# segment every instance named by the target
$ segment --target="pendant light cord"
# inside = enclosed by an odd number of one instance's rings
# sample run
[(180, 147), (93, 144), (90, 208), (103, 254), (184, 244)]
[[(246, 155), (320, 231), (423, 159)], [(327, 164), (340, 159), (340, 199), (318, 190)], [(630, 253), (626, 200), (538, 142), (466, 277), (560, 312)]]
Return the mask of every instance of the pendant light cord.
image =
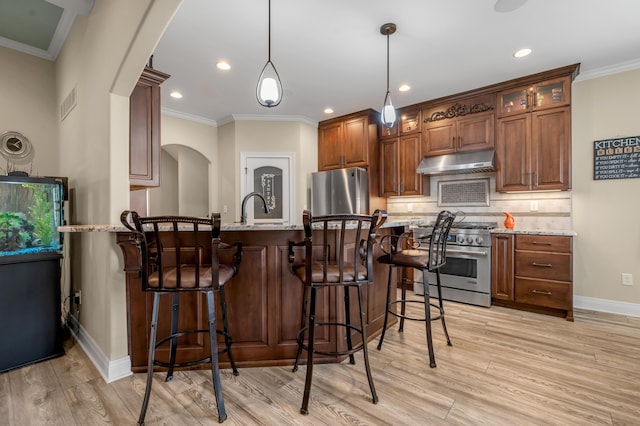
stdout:
[(271, 62), (270, 58), (271, 48), (271, 0), (268, 0), (268, 61)]
[(387, 29), (387, 35), (386, 33), (387, 39), (387, 94), (389, 91), (389, 32)]

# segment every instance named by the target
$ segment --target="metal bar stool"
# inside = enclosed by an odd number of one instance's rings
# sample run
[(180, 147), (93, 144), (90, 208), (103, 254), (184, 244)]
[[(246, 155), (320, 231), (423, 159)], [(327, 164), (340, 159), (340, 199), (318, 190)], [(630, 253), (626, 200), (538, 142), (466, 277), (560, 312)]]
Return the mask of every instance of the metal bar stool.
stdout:
[[(332, 215), (313, 217), (309, 210), (303, 212), (303, 221), (305, 237), (301, 242), (289, 242), (289, 260), (292, 273), (304, 284), (301, 312), (301, 326), (297, 334), (298, 351), (293, 371), (297, 371), (303, 349), (307, 350), (307, 368), (301, 414), (308, 414), (308, 409), (313, 372), (314, 355), (319, 354), (339, 357), (348, 355), (351, 364), (355, 364), (354, 353), (363, 350), (365, 368), (374, 404), (378, 402), (368, 358), (366, 328), (363, 317), (362, 291), (361, 286), (373, 282), (373, 254), (376, 232), (385, 221), (387, 216), (385, 211), (376, 210), (373, 215)], [(317, 290), (321, 288), (335, 288), (342, 287), (344, 295), (344, 323), (335, 318), (320, 322), (316, 320)], [(336, 350), (322, 350), (315, 346), (315, 333), (316, 327), (332, 326), (344, 329), (346, 336), (347, 349), (340, 348), (340, 343), (336, 342)], [(352, 323), (350, 308), (350, 288), (357, 289), (359, 323)], [(362, 338), (362, 342), (354, 346), (352, 339), (354, 333)], [(304, 247), (304, 250), (295, 250), (295, 247)]]
[[(448, 345), (452, 345), (446, 328), (439, 269), (446, 263), (446, 245), (449, 232), (455, 218), (454, 214), (448, 211), (441, 211), (436, 220), (431, 234), (422, 241), (413, 240), (412, 232), (406, 232), (401, 235), (386, 235), (381, 239), (382, 248), (385, 254), (377, 259), (380, 263), (389, 264), (389, 269), (385, 319), (377, 350), (381, 349), (387, 327), (389, 314), (400, 318), (399, 332), (403, 332), (404, 320), (424, 321), (426, 325), (426, 335), (431, 369), (436, 367), (432, 338), (431, 322), (440, 319)], [(423, 273), (424, 293), (424, 300), (408, 299), (406, 293), (406, 268), (413, 268), (418, 269)], [(393, 268), (402, 268), (401, 299), (391, 302), (391, 292), (396, 290), (392, 278)], [(428, 272), (435, 272), (438, 292), (438, 305), (430, 302)], [(406, 303), (418, 303), (424, 305), (424, 317), (411, 317), (406, 314)], [(431, 316), (431, 306), (439, 311), (437, 316)], [(393, 308), (395, 304), (400, 304), (400, 314)]]
[[(131, 241), (138, 248), (141, 262), (140, 275), (143, 291), (154, 293), (148, 350), (149, 354), (146, 387), (138, 424), (143, 426), (151, 392), (154, 364), (168, 368), (165, 381), (170, 381), (173, 377), (174, 368), (189, 367), (210, 362), (219, 423), (223, 422), (227, 417), (221, 389), (218, 354), (227, 353), (234, 375), (239, 375), (231, 351), (232, 340), (228, 329), (226, 304), (224, 290), (225, 285), (235, 274), (242, 257), (242, 247), (240, 243), (229, 245), (220, 240), (220, 215), (214, 212), (210, 218), (175, 216), (141, 217), (134, 211), (123, 211), (120, 222), (132, 232)], [(206, 294), (208, 328), (179, 331), (179, 295), (185, 292), (200, 292)], [(209, 337), (210, 356), (200, 359), (176, 363), (176, 352), (179, 338), (196, 333), (207, 333)], [(172, 294), (172, 304), (170, 334), (158, 340), (157, 334), (160, 297), (164, 294)], [(217, 330), (214, 293), (219, 293), (223, 326), (221, 330)], [(165, 361), (156, 359), (156, 348), (169, 342), (169, 360)], [(233, 250), (230, 266), (220, 262), (220, 256), (225, 249)], [(218, 333), (224, 337), (224, 347), (218, 348), (217, 337)]]

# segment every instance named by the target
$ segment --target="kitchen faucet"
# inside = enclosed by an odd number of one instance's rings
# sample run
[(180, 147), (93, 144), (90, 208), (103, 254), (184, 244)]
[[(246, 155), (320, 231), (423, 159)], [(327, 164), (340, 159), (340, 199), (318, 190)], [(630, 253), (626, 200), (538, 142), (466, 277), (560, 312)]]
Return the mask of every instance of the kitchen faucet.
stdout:
[(244, 197), (242, 201), (241, 210), (241, 224), (244, 225), (246, 224), (246, 204), (249, 198), (255, 196), (261, 199), (264, 205), (264, 212), (267, 213), (270, 211), (266, 200), (263, 195), (257, 192), (251, 192)]

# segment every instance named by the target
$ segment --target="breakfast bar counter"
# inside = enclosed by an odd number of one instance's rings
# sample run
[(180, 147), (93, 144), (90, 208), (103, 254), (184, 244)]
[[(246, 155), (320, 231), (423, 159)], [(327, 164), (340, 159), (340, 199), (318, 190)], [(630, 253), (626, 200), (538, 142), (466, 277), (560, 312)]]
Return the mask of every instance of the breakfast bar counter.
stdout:
[[(304, 235), (303, 226), (222, 224), (221, 240), (227, 243), (241, 242), (243, 246), (243, 257), (237, 274), (225, 287), (229, 325), (233, 340), (233, 354), (239, 367), (293, 364), (297, 351), (296, 335), (301, 317), (302, 284), (289, 272), (288, 241), (303, 241)], [(139, 275), (139, 257), (137, 249), (131, 242), (129, 232), (121, 225), (70, 225), (60, 228), (60, 232), (115, 232), (117, 244), (122, 248), (126, 278), (128, 342), (132, 372), (144, 372), (147, 367), (148, 330), (153, 297), (142, 291)], [(368, 336), (371, 341), (382, 329), (385, 311), (387, 268), (375, 262), (374, 283), (364, 287), (365, 310)], [(206, 328), (205, 298), (199, 294), (180, 294), (180, 328)], [(322, 301), (319, 315), (323, 318), (340, 319), (344, 314), (341, 301), (343, 296), (333, 289), (320, 293)], [(205, 340), (201, 335), (184, 336), (180, 357), (196, 360), (208, 351)], [(316, 341), (330, 348), (342, 347), (346, 337), (330, 330), (318, 330)], [(171, 305), (169, 296), (160, 309), (159, 333), (168, 332)], [(378, 234), (402, 233), (408, 223), (400, 221), (385, 224)], [(229, 366), (226, 354), (221, 356), (221, 366)], [(374, 259), (382, 253), (377, 244)], [(337, 362), (342, 359), (332, 358), (324, 362)]]

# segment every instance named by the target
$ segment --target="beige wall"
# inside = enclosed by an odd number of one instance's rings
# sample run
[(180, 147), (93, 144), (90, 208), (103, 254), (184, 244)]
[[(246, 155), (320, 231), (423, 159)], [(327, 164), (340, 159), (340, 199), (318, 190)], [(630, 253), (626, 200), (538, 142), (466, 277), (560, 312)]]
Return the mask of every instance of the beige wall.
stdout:
[(166, 149), (162, 149), (161, 156), (161, 183), (160, 187), (148, 189), (148, 198), (149, 202), (147, 214), (151, 216), (166, 215), (175, 215), (179, 210), (179, 206), (178, 195), (179, 191), (178, 172), (178, 162)]
[[(10, 131), (19, 132), (30, 141), (35, 151), (35, 156), (31, 167), (27, 165), (17, 165), (16, 170), (26, 171), (33, 176), (60, 176), (58, 155), (59, 149), (57, 129), (58, 123), (58, 108), (56, 100), (56, 93), (54, 64), (49, 61), (2, 47), (0, 47), (0, 134)], [(0, 156), (0, 173), (5, 175), (8, 171), (5, 159)]]
[[(69, 185), (75, 192), (74, 207), (76, 224), (118, 223), (120, 212), (128, 208), (128, 173), (129, 95), (163, 31), (179, 4), (180, 0), (143, 0), (132, 2), (125, 0), (97, 0), (90, 16), (77, 18), (55, 65), (56, 106), (73, 87), (77, 87), (77, 106), (60, 125), (58, 137), (60, 144), (60, 174), (69, 176)], [(73, 272), (74, 286), (82, 289), (82, 307), (79, 319), (83, 328), (109, 360), (128, 356), (125, 294), (122, 256), (113, 235), (105, 233), (86, 233), (74, 237)]]
[[(576, 295), (639, 304), (640, 300), (640, 222), (637, 215), (640, 210), (640, 179), (593, 180), (593, 141), (624, 136), (640, 136), (640, 121), (635, 103), (640, 97), (640, 69), (608, 76), (574, 83), (572, 95), (572, 154), (573, 202), (572, 211), (574, 228), (578, 234), (574, 241), (574, 291)], [(633, 274), (634, 286), (621, 286), (621, 276), (623, 272)]]
[(295, 211), (292, 223), (301, 223), (302, 211), (308, 205), (307, 186), (310, 181), (310, 173), (317, 171), (317, 127), (307, 123), (280, 121), (253, 121), (235, 121), (219, 128), (219, 137), (220, 143), (219, 158), (220, 182), (221, 186), (220, 195), (220, 201), (223, 206), (227, 205), (228, 211), (222, 215), (223, 222), (231, 222), (239, 220), (241, 199), (240, 192), (240, 152), (273, 152), (294, 153), (294, 170), (292, 178), (295, 182)]

